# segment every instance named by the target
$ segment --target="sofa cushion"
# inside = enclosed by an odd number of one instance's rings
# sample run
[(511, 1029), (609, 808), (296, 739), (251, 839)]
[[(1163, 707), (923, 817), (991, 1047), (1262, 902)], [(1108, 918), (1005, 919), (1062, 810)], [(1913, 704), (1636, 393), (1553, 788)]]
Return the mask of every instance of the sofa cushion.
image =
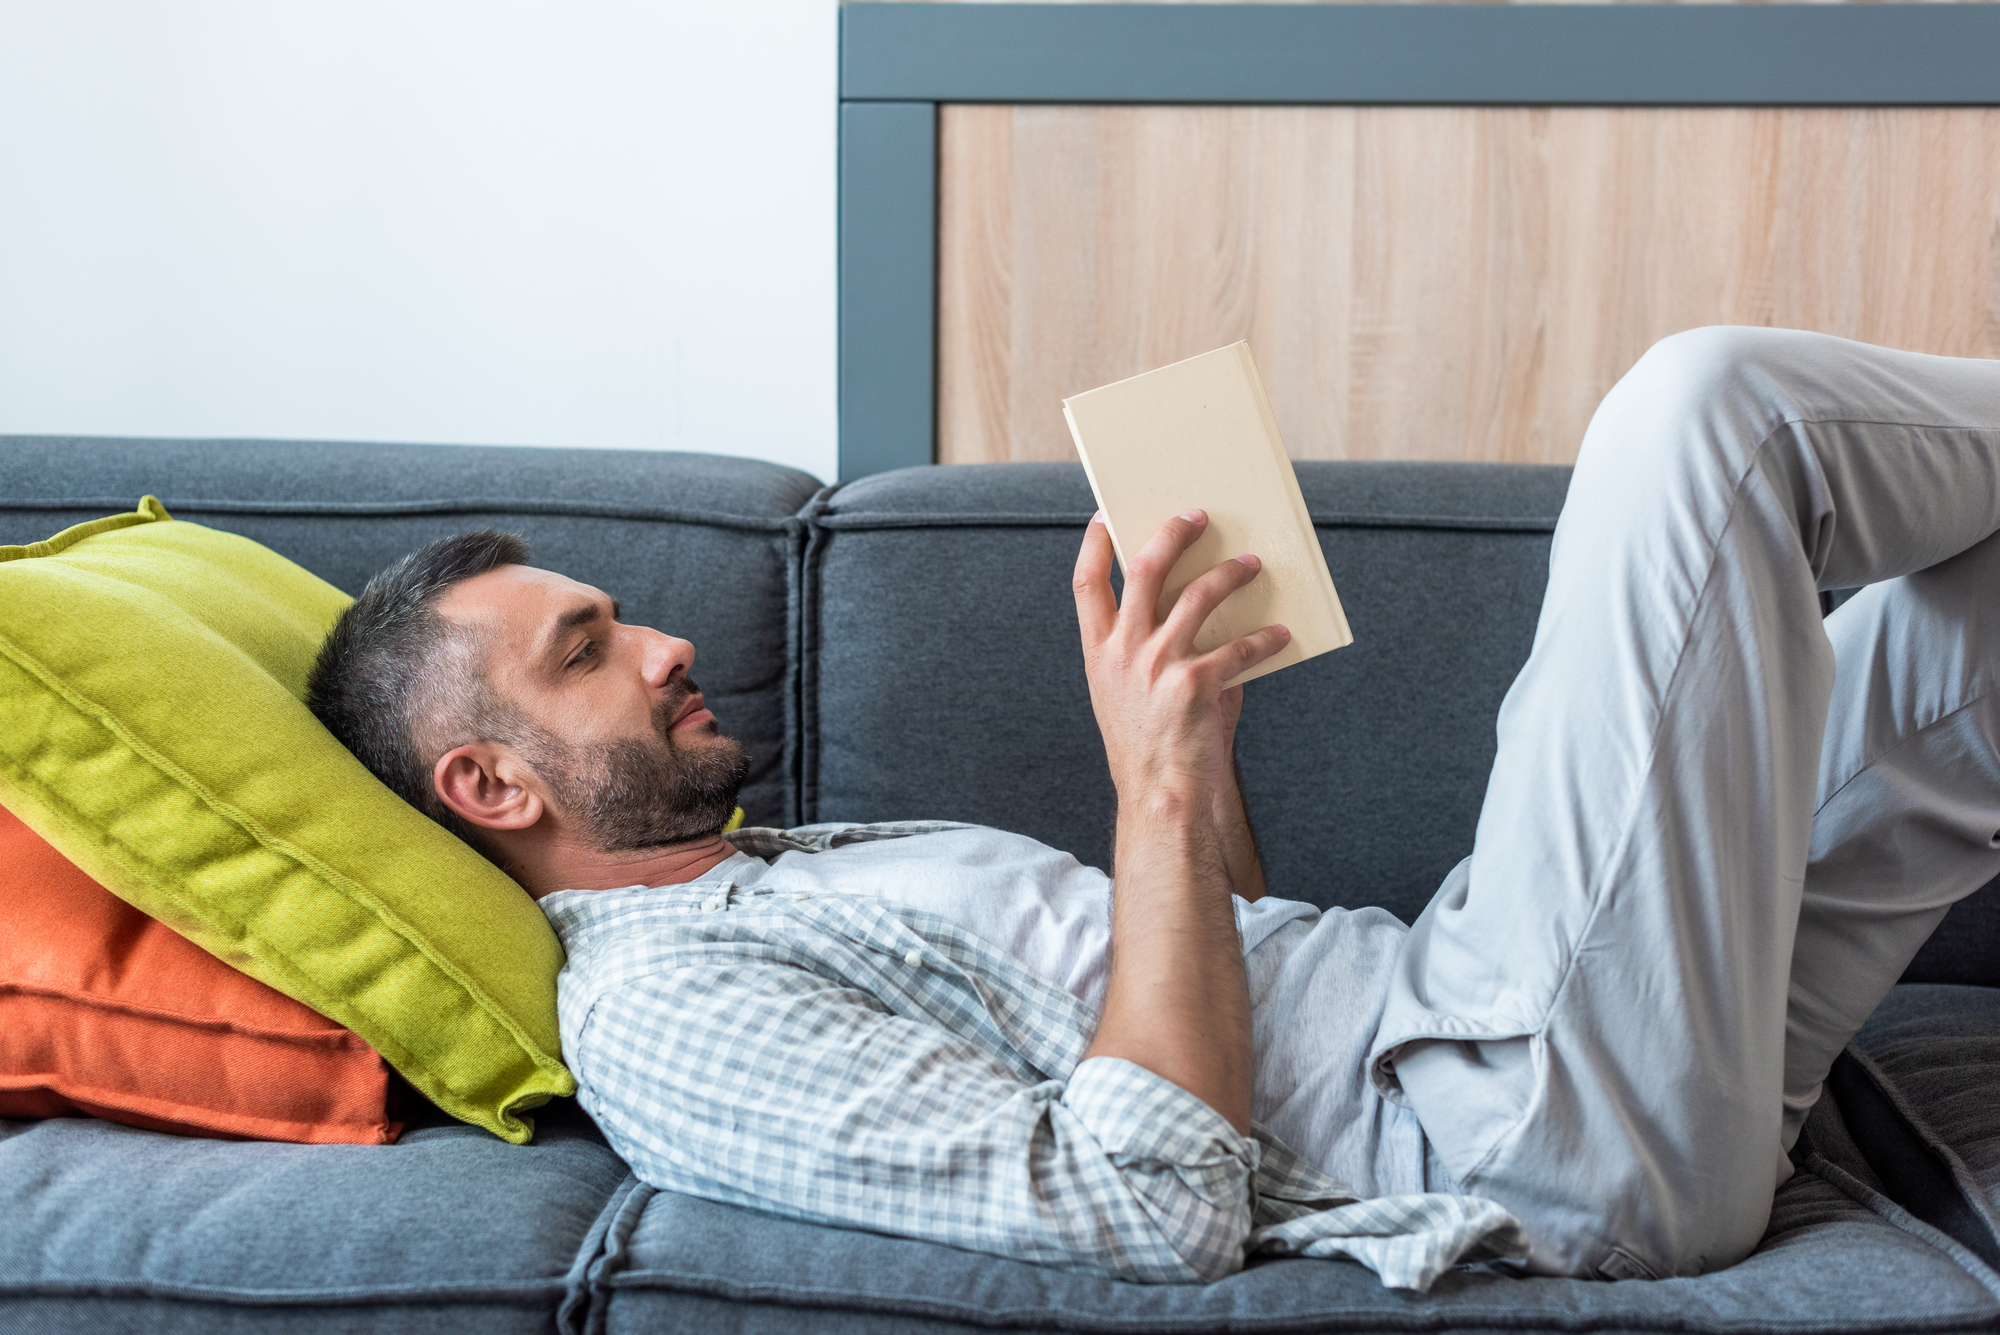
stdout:
[(473, 1330), (547, 1332), (565, 1300), (580, 1297), (583, 1269), (615, 1211), (627, 1170), (569, 1100), (545, 1111), (533, 1146), (509, 1146), (474, 1128), (444, 1122), (411, 1130), (393, 1146), (313, 1146), (226, 1143), (161, 1135), (90, 1119), (0, 1123), (0, 1329), (43, 1332), (276, 1330), (317, 1332)]
[(401, 1126), (388, 1115), (389, 1070), (380, 1057), (352, 1032), (222, 962), (106, 891), (4, 809), (0, 809), (0, 902), (6, 905), (8, 930), (0, 936), (0, 1117), (43, 1117), (82, 1112), (161, 1131), (302, 1142), (378, 1144), (394, 1139)]
[[(1018, 464), (914, 469), (876, 475), (839, 488), (816, 517), (822, 532), (808, 558), (804, 811), (807, 820), (960, 819), (1008, 827), (1106, 866), (1114, 800), (1084, 681), (1069, 575), (1093, 501), (1080, 465)], [(1550, 534), (1569, 476), (1566, 468), (1302, 462), (1295, 470), (1356, 637), (1356, 644), (1248, 684), (1238, 749), (1272, 894), (1328, 905), (1378, 904), (1409, 919), (1423, 908), (1451, 866), (1468, 852), (1492, 756), (1497, 705), (1528, 650), (1545, 579)]]
[(1115, 1332), (1547, 1330), (1764, 1332), (1891, 1332), (1988, 1329), (2000, 1318), (2000, 1281), (1971, 1273), (1923, 1234), (1899, 1226), (1816, 1173), (1802, 1170), (1780, 1189), (1769, 1229), (1756, 1255), (1731, 1269), (1699, 1278), (1627, 1283), (1515, 1278), (1489, 1269), (1451, 1272), (1426, 1295), (1384, 1290), (1372, 1272), (1346, 1261), (1277, 1260), (1258, 1263), (1235, 1276), (1207, 1286), (1144, 1286), (1051, 1270), (910, 1240), (819, 1228), (668, 1192), (652, 1196), (626, 1239), (611, 1238), (594, 1286), (609, 1298), (609, 1332), (726, 1329), (739, 1332), (941, 1332), (991, 1328)]
[(37, 546), (0, 549), (0, 791), (8, 808), (105, 888), (227, 962), (353, 1030), (423, 1091), (457, 1115), (507, 1137), (526, 1139), (521, 1112), (575, 1087), (561, 1060), (553, 991), (563, 952), (542, 914), (506, 875), (385, 788), (311, 716), (302, 702), (307, 671), (347, 597), (290, 561), (241, 536), (169, 519), (149, 496), (138, 512), (82, 525)]
[(1996, 1270), (2000, 1270), (2000, 989), (1936, 984), (1897, 986), (1856, 1037), (1852, 1052), (1855, 1070), (1837, 1070), (1830, 1084), (1845, 1103), (1858, 1142), (1891, 1196), (1950, 1235)]
[(805, 539), (797, 514), (821, 484), (806, 473), (757, 461), (658, 451), (415, 446), (294, 442), (92, 439), (0, 436), (0, 543), (32, 541), (153, 492), (179, 517), (252, 537), (354, 595), (379, 568), (430, 540), (475, 527), (495, 527), (521, 533), (533, 545), (535, 562), (603, 588), (623, 600), (629, 619), (690, 639), (700, 651), (694, 674), (723, 727), (750, 749), (752, 765), (741, 799), (752, 825), (797, 824), (788, 725), (794, 697), (795, 554)]

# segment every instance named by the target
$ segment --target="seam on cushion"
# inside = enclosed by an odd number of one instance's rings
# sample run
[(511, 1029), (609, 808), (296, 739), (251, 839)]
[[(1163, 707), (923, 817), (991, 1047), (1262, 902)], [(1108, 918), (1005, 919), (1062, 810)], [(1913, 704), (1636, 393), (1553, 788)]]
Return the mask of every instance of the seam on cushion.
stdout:
[[(384, 1145), (393, 1144), (407, 1124), (385, 1115), (368, 1119), (328, 1119), (308, 1121), (233, 1113), (227, 1110), (166, 1101), (126, 1091), (75, 1083), (53, 1083), (47, 1078), (28, 1076), (0, 1077), (0, 1093), (50, 1093), (86, 1116), (117, 1122), (96, 1109), (110, 1109), (160, 1125), (137, 1128), (194, 1139), (235, 1139), (303, 1145)], [(330, 1138), (318, 1133), (327, 1128), (366, 1129), (375, 1135), (366, 1141), (345, 1137)]]
[(617, 1271), (630, 1260), (630, 1240), (652, 1199), (658, 1194), (656, 1189), (638, 1180), (635, 1174), (630, 1180), (633, 1188), (613, 1209), (607, 1208), (602, 1248), (589, 1264), (585, 1276), (587, 1311), (587, 1323), (580, 1335), (604, 1335), (608, 1325), (611, 1290), (617, 1282)]
[(1412, 529), (1425, 530), (1553, 533), (1558, 519), (1554, 516), (1440, 516), (1395, 514), (1373, 515), (1364, 513), (1322, 512), (1311, 515), (1314, 527)]
[(350, 1047), (349, 1039), (367, 1046), (357, 1033), (322, 1015), (327, 1027), (313, 1030), (268, 1028), (219, 1017), (175, 1011), (32, 982), (0, 979), (0, 1000), (10, 993), (30, 994), (66, 1003), (83, 1009), (171, 1023), (179, 1027), (225, 1032), (292, 1047)]
[(816, 680), (816, 660), (811, 647), (817, 584), (810, 567), (823, 536), (812, 520), (836, 488), (822, 486), (794, 517), (786, 539), (786, 665), (782, 703), (784, 720), (783, 769), (786, 787), (781, 815), (788, 827), (803, 823), (810, 742), (808, 696)]
[(556, 1314), (556, 1325), (559, 1335), (589, 1335), (593, 1328), (601, 1329), (603, 1320), (593, 1301), (602, 1286), (597, 1283), (600, 1266), (607, 1252), (607, 1245), (620, 1245), (631, 1225), (620, 1232), (617, 1228), (635, 1191), (643, 1192), (646, 1198), (653, 1194), (630, 1172), (612, 1192), (580, 1244), (564, 1281), (565, 1294)]
[[(416, 938), (412, 928), (346, 876), (334, 872), (316, 858), (271, 835), (232, 804), (225, 803), (123, 727), (114, 716), (57, 681), (5, 634), (0, 632), (0, 653), (37, 680), (167, 778), (194, 794), (216, 814), (241, 829), (256, 845), (291, 859), (355, 903), (369, 910), (406, 944), (470, 997), (516, 1044), (538, 1070), (573, 1085), (573, 1078), (562, 1062), (545, 1057), (490, 996)], [(91, 842), (126, 853), (127, 866), (148, 866), (142, 857), (89, 822), (10, 756), (0, 756), (0, 763), (23, 786), (32, 786), (52, 810), (58, 810), (74, 833), (95, 835)], [(260, 964), (298, 980), (296, 969), (275, 967), (271, 959), (259, 955)], [(316, 985), (302, 989), (322, 998), (326, 990)], [(170, 896), (184, 913), (187, 901), (177, 893)], [(406, 1049), (402, 1051), (411, 1064), (423, 1068)], [(277, 959), (289, 967), (290, 960), (280, 952)], [(206, 921), (205, 915), (190, 912), (189, 916)]]
[[(2000, 1234), (1991, 1207), (1959, 1155), (1950, 1146), (1906, 1100), (1898, 1086), (1865, 1051), (1851, 1044), (1841, 1056), (1849, 1058), (1902, 1122), (1906, 1131), (1942, 1166), (1960, 1202), (1972, 1216), (1970, 1223), (1983, 1227), (1987, 1236), (1980, 1240), (1989, 1248), (2000, 1248)], [(1857, 1135), (1856, 1144), (1887, 1185), (1889, 1180)], [(1977, 1254), (1979, 1249), (1954, 1233), (1946, 1233)], [(1982, 1256), (1990, 1268), (1992, 1264), (1990, 1257)], [(1850, 1121), (1850, 1134), (1856, 1130)]]
[(797, 683), (797, 723), (799, 731), (795, 793), (795, 819), (804, 825), (819, 821), (819, 784), (822, 741), (819, 724), (820, 652), (824, 585), (822, 568), (834, 531), (824, 524), (824, 515), (838, 489), (838, 484), (822, 489), (800, 513), (806, 527), (805, 539), (799, 553), (800, 599), (797, 646), (800, 668)]
[(0, 561), (35, 559), (61, 554), (88, 538), (145, 524), (172, 520), (170, 516), (154, 496), (141, 497), (133, 510), (71, 525), (47, 539), (32, 543), (0, 547)]
[[(847, 514), (822, 514), (811, 519), (816, 526), (834, 531), (923, 528), (1012, 527), (1080, 528), (1089, 522), (1091, 512), (997, 512), (972, 514), (871, 512), (858, 511)], [(1554, 532), (1555, 517), (1376, 515), (1338, 512), (1318, 512), (1311, 515), (1315, 528), (1380, 528), (1455, 531)]]
[(457, 1302), (540, 1304), (563, 1293), (561, 1280), (431, 1285), (395, 1285), (373, 1288), (355, 1287), (295, 1290), (233, 1289), (218, 1286), (163, 1283), (92, 1281), (64, 1282), (52, 1281), (0, 1282), (0, 1299), (27, 1297), (65, 1299), (88, 1297), (207, 1302), (230, 1306), (267, 1306), (290, 1307), (326, 1306), (347, 1307), (392, 1304), (434, 1305)]
[[(1488, 1307), (1467, 1302), (1438, 1307), (1341, 1305), (1269, 1314), (1247, 1314), (1240, 1306), (1207, 1314), (1106, 1316), (1057, 1305), (1000, 1308), (942, 1298), (892, 1297), (859, 1291), (802, 1285), (732, 1281), (704, 1273), (656, 1268), (622, 1273), (611, 1281), (615, 1291), (684, 1293), (745, 1304), (924, 1317), (952, 1321), (979, 1328), (1056, 1330), (1117, 1335), (1259, 1331), (1373, 1332), (1392, 1331), (1452, 1332), (1470, 1328), (1573, 1332), (1659, 1331), (1687, 1335), (1823, 1335), (1836, 1328), (1843, 1335), (1898, 1335), (1921, 1332), (1991, 1331), (1994, 1318), (1991, 1312), (1919, 1318), (1885, 1317), (1870, 1322), (1830, 1322), (1822, 1316), (1778, 1321), (1760, 1314), (1748, 1320), (1705, 1320), (1691, 1313), (1577, 1315), (1510, 1304)], [(1354, 1261), (1300, 1260), (1265, 1264), (1358, 1266)]]
[(1905, 1233), (1928, 1244), (1951, 1259), (1978, 1284), (2000, 1301), (2000, 1276), (1955, 1239), (1917, 1217), (1905, 1208), (1867, 1185), (1817, 1152), (1807, 1156), (1805, 1168)]
[[(792, 516), (761, 516), (596, 502), (528, 501), (513, 499), (447, 498), (390, 502), (299, 502), (177, 498), (162, 502), (172, 511), (309, 517), (317, 515), (348, 517), (484, 513), (644, 520), (756, 531), (783, 531)], [(97, 509), (130, 505), (127, 499), (98, 497), (56, 498), (0, 498), (0, 510)]]

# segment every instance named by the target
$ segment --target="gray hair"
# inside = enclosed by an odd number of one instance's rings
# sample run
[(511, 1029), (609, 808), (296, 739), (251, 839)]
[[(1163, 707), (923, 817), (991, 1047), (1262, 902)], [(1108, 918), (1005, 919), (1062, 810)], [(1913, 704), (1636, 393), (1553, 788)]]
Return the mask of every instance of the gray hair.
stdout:
[(307, 705), (333, 735), (399, 796), (490, 859), (498, 861), (483, 833), (446, 806), (435, 791), (432, 772), (438, 756), (456, 746), (480, 740), (504, 740), (515, 724), (513, 712), (489, 684), (480, 643), (435, 610), (451, 587), (504, 565), (525, 564), (530, 550), (521, 536), (483, 528), (435, 541), (404, 557), (374, 576), (354, 603), (345, 610), (323, 644), (307, 681)]

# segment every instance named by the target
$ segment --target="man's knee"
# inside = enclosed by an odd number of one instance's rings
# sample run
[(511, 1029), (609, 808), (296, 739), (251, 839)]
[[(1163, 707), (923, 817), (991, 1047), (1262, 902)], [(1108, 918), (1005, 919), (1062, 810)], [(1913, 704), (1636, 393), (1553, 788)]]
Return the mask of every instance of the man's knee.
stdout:
[(1639, 399), (1650, 409), (1684, 421), (1739, 417), (1746, 408), (1762, 409), (1756, 415), (1772, 424), (1796, 413), (1796, 386), (1810, 359), (1810, 344), (1822, 337), (1797, 331), (1735, 326), (1710, 326), (1680, 332), (1656, 342), (1619, 382), (1612, 395)]
[(1801, 415), (1802, 389), (1810, 379), (1811, 344), (1822, 336), (1750, 327), (1714, 326), (1677, 333), (1654, 344), (1606, 396), (1587, 432), (1578, 460), (1579, 471), (1590, 475), (1608, 469), (1620, 484), (1659, 494), (1680, 494), (1703, 485), (1702, 478), (1736, 480), (1766, 438)]

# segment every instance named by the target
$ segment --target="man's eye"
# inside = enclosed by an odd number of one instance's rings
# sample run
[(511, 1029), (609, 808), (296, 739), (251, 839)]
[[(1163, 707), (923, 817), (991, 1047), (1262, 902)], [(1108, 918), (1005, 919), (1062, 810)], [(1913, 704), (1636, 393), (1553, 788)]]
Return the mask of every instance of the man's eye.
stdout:
[(595, 656), (598, 650), (598, 642), (594, 640), (588, 640), (581, 646), (572, 662), (572, 666), (582, 663)]

